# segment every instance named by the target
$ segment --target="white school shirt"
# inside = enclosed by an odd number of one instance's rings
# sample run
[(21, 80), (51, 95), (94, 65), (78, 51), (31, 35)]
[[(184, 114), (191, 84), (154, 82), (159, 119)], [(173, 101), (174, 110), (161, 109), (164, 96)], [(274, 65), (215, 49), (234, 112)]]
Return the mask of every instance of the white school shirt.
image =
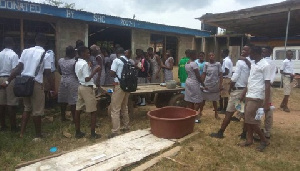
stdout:
[(45, 55), (45, 56), (49, 56), (49, 58), (51, 61), (51, 72), (55, 72), (56, 71), (55, 62), (55, 55), (53, 51), (52, 50), (48, 50)]
[(26, 76), (35, 77), (35, 81), (36, 81), (39, 83), (43, 83), (43, 74), (45, 69), (51, 69), (51, 58), (50, 60), (49, 56), (45, 56), (42, 63), (41, 64), (40, 69), (38, 72), (37, 76), (35, 76), (35, 73), (36, 69), (40, 62), (42, 56), (45, 51), (42, 47), (38, 46), (36, 46), (23, 50), (23, 51), (19, 60), (19, 62), (23, 63), (24, 66), (21, 74), (22, 76)]
[(276, 70), (277, 70), (276, 66), (274, 62), (271, 58), (272, 57), (265, 57), (264, 59), (267, 61), (270, 66), (270, 75), (271, 73), (270, 77), (271, 81), (270, 79), (271, 85), (273, 83), (276, 75)]
[(267, 80), (271, 80), (270, 66), (266, 60), (265, 59), (261, 59), (260, 61), (251, 65), (250, 75), (248, 81), (248, 87), (247, 85), (248, 90), (246, 96), (246, 97), (251, 98), (255, 98), (262, 99), (262, 101), (265, 97), (265, 81)]
[(19, 59), (17, 54), (12, 50), (7, 48), (4, 48), (0, 53), (0, 76), (10, 76), (11, 72), (11, 70), (15, 68), (17, 66), (18, 62)]
[(79, 58), (75, 65), (75, 71), (76, 75), (78, 78), (80, 84), (84, 86), (92, 86), (96, 85), (94, 83), (94, 81), (92, 77), (91, 80), (87, 82), (86, 83), (85, 78), (90, 76), (91, 74), (91, 68), (88, 64), (87, 61), (81, 58)]
[(228, 56), (223, 60), (222, 69), (223, 74), (225, 72), (225, 68), (227, 68), (229, 71), (228, 75), (222, 77), (229, 78), (233, 77), (232, 76), (233, 64), (229, 56)]
[[(232, 82), (235, 82), (235, 87), (246, 87), (248, 82), (248, 80), (250, 73), (250, 69), (244, 60), (238, 60), (236, 64), (236, 68), (235, 71), (232, 76), (231, 79)], [(247, 57), (248, 60), (251, 61), (250, 58)]]
[[(281, 66), (280, 70), (283, 70), (284, 73), (290, 73), (294, 74), (294, 64), (292, 60), (285, 59), (283, 62), (282, 66)], [(283, 76), (290, 77), (290, 75), (289, 75), (285, 75)]]
[[(111, 66), (111, 70), (115, 72), (116, 72), (117, 77), (114, 78), (114, 82), (119, 82), (118, 78), (121, 78), (121, 76), (124, 64), (119, 58), (115, 58), (117, 59), (113, 60), (113, 62)], [(124, 56), (120, 56), (120, 58), (124, 58), (127, 62), (129, 60)]]

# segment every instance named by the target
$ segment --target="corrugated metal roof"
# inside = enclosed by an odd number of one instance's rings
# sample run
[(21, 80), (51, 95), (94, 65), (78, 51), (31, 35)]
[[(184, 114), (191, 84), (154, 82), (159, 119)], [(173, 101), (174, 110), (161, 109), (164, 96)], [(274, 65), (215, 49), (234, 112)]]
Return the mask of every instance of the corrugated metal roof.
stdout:
[(26, 1), (2, 0), (0, 2), (0, 10), (7, 10), (19, 12), (23, 12), (35, 14), (40, 15), (48, 15), (56, 17), (74, 19), (102, 24), (114, 25), (117, 26), (133, 28), (150, 30), (162, 32), (181, 34), (189, 35), (194, 36), (209, 36), (210, 34), (209, 32), (195, 29), (191, 29), (182, 27), (170, 26), (168, 25), (158, 24), (142, 21), (131, 19), (118, 17), (102, 14), (93, 13), (89, 12), (70, 9), (64, 8), (60, 8), (53, 6), (44, 4), (34, 3)]

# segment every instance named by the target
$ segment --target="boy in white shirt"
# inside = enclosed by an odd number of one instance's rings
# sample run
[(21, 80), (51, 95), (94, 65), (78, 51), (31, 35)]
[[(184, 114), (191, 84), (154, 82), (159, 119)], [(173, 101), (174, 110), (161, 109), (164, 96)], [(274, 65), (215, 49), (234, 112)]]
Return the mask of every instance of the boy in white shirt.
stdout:
[[(41, 129), (41, 116), (44, 115), (45, 97), (43, 85), (43, 76), (46, 76), (50, 85), (50, 90), (53, 91), (53, 96), (56, 96), (54, 79), (51, 75), (51, 59), (46, 56), (44, 54), (45, 51), (43, 47), (46, 45), (47, 40), (45, 35), (38, 33), (35, 39), (36, 46), (23, 50), (18, 64), (11, 74), (7, 81), (6, 86), (8, 86), (11, 81), (18, 75), (25, 76), (34, 77), (34, 87), (32, 96), (28, 97), (23, 97), (24, 107), (24, 112), (22, 116), (22, 121), (21, 132), (20, 137), (22, 138), (26, 128), (29, 118), (31, 112), (32, 114), (33, 120), (35, 127), (36, 134), (36, 138), (42, 138)], [(41, 60), (43, 55), (44, 57), (37, 74), (35, 73), (38, 66)]]
[(78, 88), (78, 99), (76, 104), (75, 121), (75, 126), (76, 132), (75, 137), (78, 138), (83, 138), (86, 134), (80, 131), (80, 115), (82, 111), (85, 108), (86, 113), (91, 113), (91, 138), (101, 138), (101, 134), (96, 134), (95, 130), (96, 124), (96, 119), (97, 103), (94, 88), (95, 86), (93, 78), (96, 73), (101, 69), (100, 66), (95, 66), (94, 70), (92, 71), (91, 72), (91, 67), (88, 63), (87, 60), (89, 60), (90, 54), (89, 50), (86, 46), (82, 46), (77, 49), (77, 50), (79, 57), (79, 58), (75, 65), (75, 71), (76, 75), (78, 78), (80, 85)]
[(292, 59), (294, 55), (292, 51), (290, 50), (289, 49), (286, 53), (286, 58), (283, 62), (283, 64), (280, 69), (280, 73), (282, 74), (283, 79), (284, 97), (281, 103), (280, 108), (281, 108), (286, 112), (290, 112), (290, 110), (288, 107), (288, 102), (289, 98), (292, 88), (292, 81), (294, 77), (294, 69), (293, 71), (294, 65)]
[(256, 112), (259, 108), (264, 108), (264, 112), (267, 113), (270, 109), (270, 81), (271, 79), (270, 66), (266, 60), (262, 58), (262, 51), (261, 47), (253, 46), (250, 53), (250, 58), (255, 61), (251, 66), (250, 75), (248, 81), (247, 89), (245, 89), (241, 96), (241, 100), (243, 100), (246, 94), (245, 115), (245, 123), (247, 130), (247, 140), (239, 145), (244, 147), (249, 146), (253, 144), (253, 133), (257, 133), (261, 141), (260, 146), (257, 147), (257, 150), (262, 152), (270, 143), (269, 142), (260, 128), (260, 120), (255, 120)]
[[(0, 113), (1, 127), (0, 131), (4, 131), (8, 129), (5, 123), (5, 116), (8, 112), (10, 121), (11, 131), (16, 132), (20, 129), (16, 127), (16, 114), (15, 109), (17, 105), (18, 107), (18, 101), (19, 99), (15, 97), (13, 90), (13, 83), (10, 84), (5, 88), (0, 87)], [(8, 78), (11, 73), (12, 69), (16, 67), (19, 59), (17, 54), (12, 50), (14, 45), (14, 43), (13, 38), (7, 36), (4, 40), (4, 44), (5, 48), (0, 53), (0, 83), (5, 84)]]

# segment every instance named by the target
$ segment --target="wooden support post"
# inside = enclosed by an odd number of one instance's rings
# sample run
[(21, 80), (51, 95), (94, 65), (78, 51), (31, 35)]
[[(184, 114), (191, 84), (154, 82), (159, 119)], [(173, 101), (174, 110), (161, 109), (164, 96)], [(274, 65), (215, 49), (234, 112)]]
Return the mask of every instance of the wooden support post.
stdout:
[(23, 24), (24, 26), (24, 21), (22, 17), (20, 20), (20, 43), (21, 51), (23, 51), (24, 47), (24, 29)]

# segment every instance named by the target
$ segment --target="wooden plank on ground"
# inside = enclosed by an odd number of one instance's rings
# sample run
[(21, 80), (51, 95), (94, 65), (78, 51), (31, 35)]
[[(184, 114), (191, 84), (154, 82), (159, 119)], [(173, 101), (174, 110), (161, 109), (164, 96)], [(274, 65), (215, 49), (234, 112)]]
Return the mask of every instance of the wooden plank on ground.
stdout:
[(162, 158), (175, 156), (181, 149), (181, 147), (179, 146), (175, 146), (177, 147), (173, 148), (170, 150), (154, 158), (149, 161), (148, 161), (145, 163), (133, 169), (132, 171), (143, 171), (147, 169), (148, 169), (153, 166), (161, 160)]
[(17, 170), (21, 171), (44, 170), (70, 171), (77, 170), (114, 170), (135, 162), (139, 161), (148, 156), (156, 153), (164, 149), (171, 147), (175, 142), (170, 140), (158, 138), (150, 133), (149, 129), (144, 130), (139, 130), (128, 133), (91, 146), (84, 147), (74, 151), (55, 157), (40, 161), (18, 169)]

